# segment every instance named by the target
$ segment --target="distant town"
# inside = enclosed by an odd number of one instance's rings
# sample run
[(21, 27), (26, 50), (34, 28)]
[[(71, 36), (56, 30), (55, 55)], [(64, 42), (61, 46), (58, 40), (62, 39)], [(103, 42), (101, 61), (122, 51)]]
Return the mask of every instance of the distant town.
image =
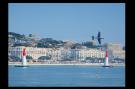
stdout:
[(8, 61), (11, 62), (21, 62), (22, 56), (22, 49), (25, 48), (26, 48), (26, 52), (27, 54), (26, 58), (29, 63), (39, 63), (54, 64), (52, 63), (59, 64), (64, 64), (81, 63), (79, 64), (88, 63), (103, 63), (105, 58), (105, 49), (108, 49), (109, 55), (109, 63), (125, 63), (125, 47), (122, 47), (121, 44), (115, 43), (106, 43), (101, 46), (99, 46), (96, 40), (92, 38), (91, 40), (85, 42), (79, 43), (74, 41), (66, 40), (56, 40), (52, 38), (37, 38), (37, 36), (33, 34), (25, 35), (20, 34), (13, 32), (9, 32), (8, 37), (8, 44), (9, 48), (8, 53)]

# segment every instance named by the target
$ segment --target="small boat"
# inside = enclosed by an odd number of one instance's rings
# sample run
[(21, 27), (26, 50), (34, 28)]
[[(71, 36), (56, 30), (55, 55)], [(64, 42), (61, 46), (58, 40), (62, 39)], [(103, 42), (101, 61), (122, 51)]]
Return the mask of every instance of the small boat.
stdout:
[(104, 67), (114, 67), (111, 65), (103, 65), (105, 66), (101, 66)]
[(15, 67), (30, 67), (27, 65), (15, 65)]

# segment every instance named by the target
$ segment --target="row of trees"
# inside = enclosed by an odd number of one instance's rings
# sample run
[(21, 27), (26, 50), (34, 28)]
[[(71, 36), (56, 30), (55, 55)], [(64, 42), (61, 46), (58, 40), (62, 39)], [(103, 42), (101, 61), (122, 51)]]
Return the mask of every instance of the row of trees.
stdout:
[[(81, 62), (85, 62), (96, 63), (100, 63), (98, 62), (103, 63), (105, 60), (105, 58), (96, 58), (90, 57), (86, 57), (86, 59)], [(117, 58), (109, 60), (111, 63), (125, 63), (125, 60), (124, 59)], [(18, 57), (14, 56), (9, 56), (8, 60), (11, 61), (18, 62), (16, 61), (20, 62), (23, 60)], [(37, 59), (40, 61), (51, 60), (51, 55), (49, 56), (42, 56)], [(27, 61), (30, 61), (31, 60), (32, 62), (33, 58), (31, 56), (27, 55), (26, 57)], [(73, 61), (73, 58), (69, 59), (65, 59), (61, 61)]]
[(86, 57), (86, 61), (93, 63), (100, 63), (98, 62), (103, 63), (105, 59), (106, 58), (96, 58), (90, 57)]
[[(9, 61), (13, 61), (17, 62), (18, 61), (19, 62), (23, 60), (16, 56), (9, 56), (8, 59)], [(51, 58), (51, 56), (42, 56), (37, 59), (41, 60), (50, 60)], [(33, 60), (33, 58), (31, 56), (27, 55), (26, 58), (28, 61)]]

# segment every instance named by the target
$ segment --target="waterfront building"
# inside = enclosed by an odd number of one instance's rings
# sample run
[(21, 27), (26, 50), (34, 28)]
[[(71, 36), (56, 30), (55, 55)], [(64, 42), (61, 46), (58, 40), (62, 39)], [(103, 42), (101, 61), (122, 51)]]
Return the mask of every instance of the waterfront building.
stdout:
[[(71, 48), (67, 49), (62, 47), (60, 48), (45, 48), (29, 47), (25, 47), (26, 49), (26, 53), (27, 55), (32, 57), (34, 59), (32, 60), (37, 60), (39, 57), (44, 56), (51, 56), (51, 60), (55, 61), (60, 60), (85, 60), (87, 56), (88, 57), (101, 58), (105, 58), (105, 52), (98, 49), (91, 48), (81, 49), (69, 49)], [(18, 57), (22, 59), (22, 51), (24, 47), (25, 46), (18, 46), (16, 47), (9, 47), (8, 54), (10, 54), (10, 56), (14, 56)]]
[(92, 40), (91, 42), (90, 40), (90, 44), (92, 44), (92, 46), (96, 46), (96, 40)]
[(125, 59), (125, 50), (123, 50), (121, 45), (117, 43), (109, 43), (104, 46), (108, 49), (108, 50), (111, 57), (116, 58), (120, 58)]

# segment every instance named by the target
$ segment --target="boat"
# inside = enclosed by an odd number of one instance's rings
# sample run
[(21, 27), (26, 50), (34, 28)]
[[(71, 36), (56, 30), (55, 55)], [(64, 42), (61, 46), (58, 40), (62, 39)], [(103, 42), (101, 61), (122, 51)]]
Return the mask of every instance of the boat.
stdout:
[(27, 65), (15, 65), (15, 67), (30, 67)]
[(101, 67), (114, 67), (111, 65), (104, 65)]

